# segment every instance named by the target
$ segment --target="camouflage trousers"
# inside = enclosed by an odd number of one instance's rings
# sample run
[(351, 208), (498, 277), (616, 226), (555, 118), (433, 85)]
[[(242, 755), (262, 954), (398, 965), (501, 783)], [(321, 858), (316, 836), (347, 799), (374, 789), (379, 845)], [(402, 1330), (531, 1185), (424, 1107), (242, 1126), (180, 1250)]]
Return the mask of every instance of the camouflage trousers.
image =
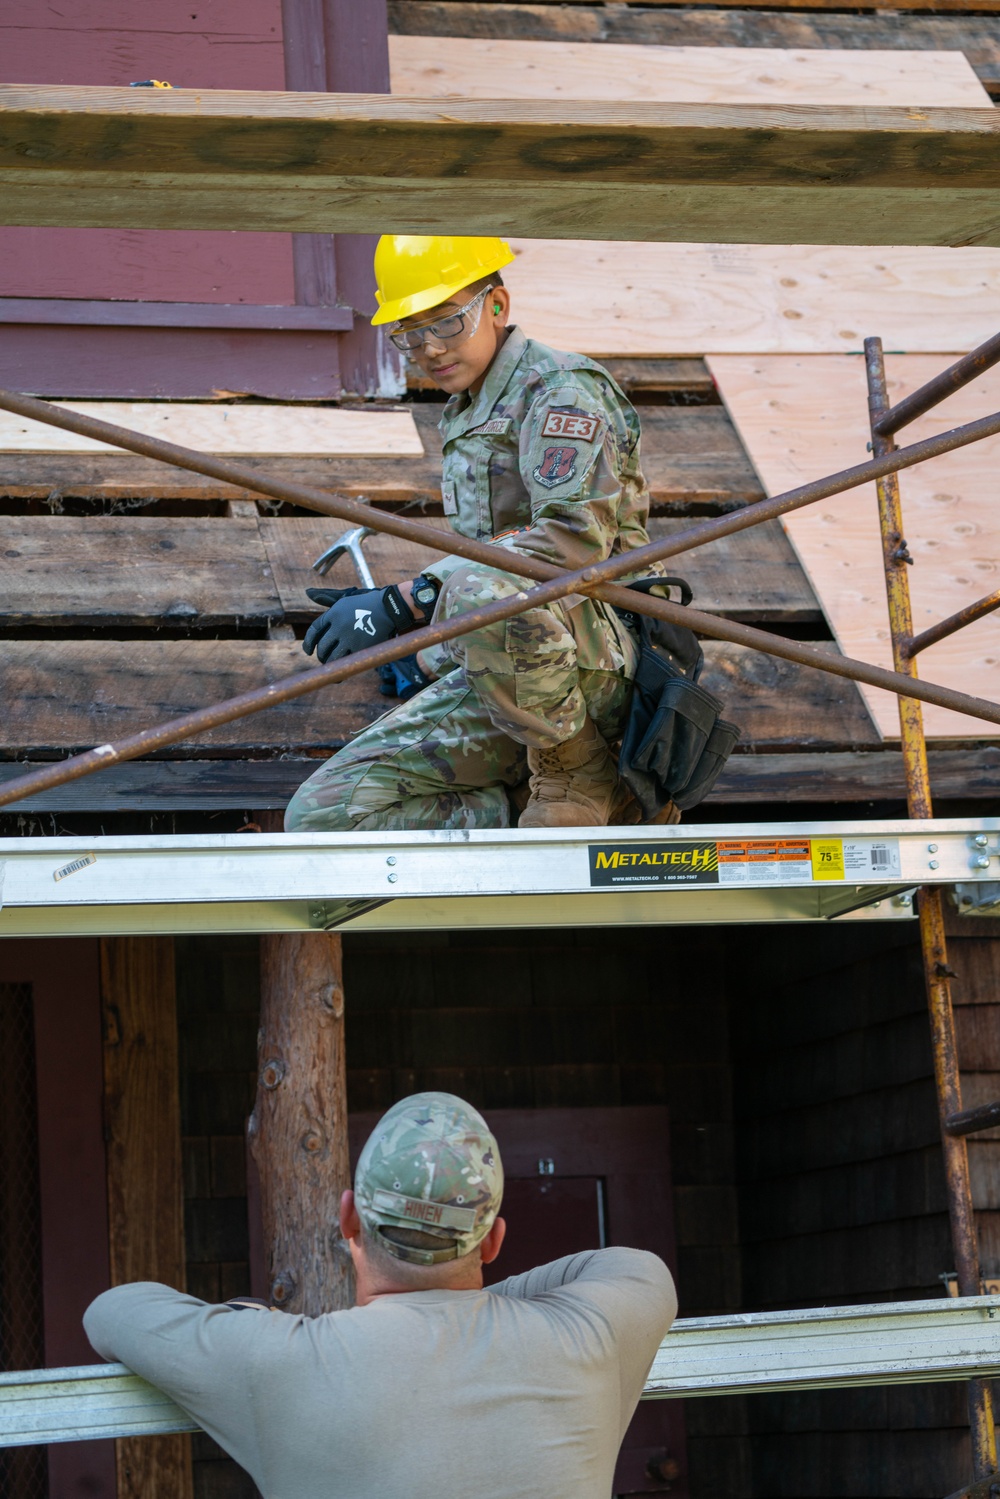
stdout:
[[(625, 626), (602, 604), (581, 600), (570, 608), (564, 601), (528, 612), (452, 640), (430, 653), (439, 679), (362, 731), (297, 790), (286, 810), (286, 831), (312, 831), (503, 828), (512, 825), (508, 791), (527, 779), (526, 746), (545, 747), (575, 737), (589, 714), (605, 738), (613, 742), (623, 731), (638, 650)], [(449, 617), (521, 591), (523, 583), (514, 576), (466, 563), (449, 576), (440, 594), (435, 619)]]

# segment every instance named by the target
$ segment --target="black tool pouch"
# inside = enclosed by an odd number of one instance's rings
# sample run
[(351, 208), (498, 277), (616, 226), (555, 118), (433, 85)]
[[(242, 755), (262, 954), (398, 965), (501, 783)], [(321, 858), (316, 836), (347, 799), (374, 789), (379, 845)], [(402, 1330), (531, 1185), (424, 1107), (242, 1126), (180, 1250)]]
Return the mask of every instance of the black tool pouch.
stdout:
[[(639, 639), (639, 657), (628, 718), (619, 756), (619, 773), (641, 806), (645, 822), (653, 819), (671, 800), (683, 811), (697, 805), (712, 788), (741, 733), (738, 727), (721, 719), (722, 702), (697, 683), (705, 658), (692, 630), (639, 614), (618, 611)], [(683, 606), (692, 602), (690, 586), (680, 578), (646, 578), (628, 585), (636, 591), (648, 594), (654, 587), (670, 584), (679, 587)]]

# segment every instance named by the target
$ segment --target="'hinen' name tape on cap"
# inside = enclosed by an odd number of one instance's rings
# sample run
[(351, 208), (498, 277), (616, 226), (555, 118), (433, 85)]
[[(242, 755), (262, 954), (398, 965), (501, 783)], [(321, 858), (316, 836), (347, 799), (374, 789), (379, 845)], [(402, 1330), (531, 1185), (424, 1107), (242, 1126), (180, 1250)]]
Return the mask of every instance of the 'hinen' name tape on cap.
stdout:
[(372, 1206), (376, 1211), (389, 1212), (395, 1216), (405, 1218), (417, 1224), (425, 1223), (433, 1227), (453, 1228), (462, 1231), (470, 1231), (476, 1227), (476, 1209), (437, 1203), (414, 1198), (378, 1188), (372, 1196)]

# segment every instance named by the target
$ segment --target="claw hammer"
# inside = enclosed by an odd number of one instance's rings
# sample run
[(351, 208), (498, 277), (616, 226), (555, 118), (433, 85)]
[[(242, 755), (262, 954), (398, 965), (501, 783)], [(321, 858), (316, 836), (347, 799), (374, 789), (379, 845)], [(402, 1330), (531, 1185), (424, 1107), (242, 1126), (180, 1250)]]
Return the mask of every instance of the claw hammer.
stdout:
[(344, 553), (351, 555), (361, 586), (372, 589), (378, 588), (363, 552), (363, 543), (367, 537), (378, 534), (374, 529), (366, 526), (360, 526), (345, 532), (313, 562), (312, 568), (322, 576), (326, 574)]

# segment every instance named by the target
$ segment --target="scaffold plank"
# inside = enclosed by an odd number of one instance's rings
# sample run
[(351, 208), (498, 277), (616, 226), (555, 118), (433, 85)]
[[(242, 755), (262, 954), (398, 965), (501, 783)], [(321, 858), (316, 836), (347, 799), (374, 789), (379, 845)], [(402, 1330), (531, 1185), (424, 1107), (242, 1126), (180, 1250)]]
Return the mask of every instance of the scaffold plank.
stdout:
[[(771, 1313), (752, 1313), (678, 1320), (664, 1339), (647, 1380), (644, 1400), (950, 1381), (1000, 1372), (1000, 1296), (983, 1296), (959, 1300), (924, 1301)], [(0, 1374), (0, 1447), (199, 1430), (197, 1423), (160, 1391), (118, 1364)]]
[(675, 827), (374, 833), (145, 835), (130, 837), (20, 837), (0, 839), (0, 879), (3, 883), (0, 935), (110, 933), (142, 931), (326, 929), (346, 924), (388, 930), (479, 927), (823, 920), (858, 912), (894, 920), (912, 915), (910, 892), (919, 885), (991, 882), (1000, 866), (1000, 820), (995, 817), (919, 821), (693, 824)]

